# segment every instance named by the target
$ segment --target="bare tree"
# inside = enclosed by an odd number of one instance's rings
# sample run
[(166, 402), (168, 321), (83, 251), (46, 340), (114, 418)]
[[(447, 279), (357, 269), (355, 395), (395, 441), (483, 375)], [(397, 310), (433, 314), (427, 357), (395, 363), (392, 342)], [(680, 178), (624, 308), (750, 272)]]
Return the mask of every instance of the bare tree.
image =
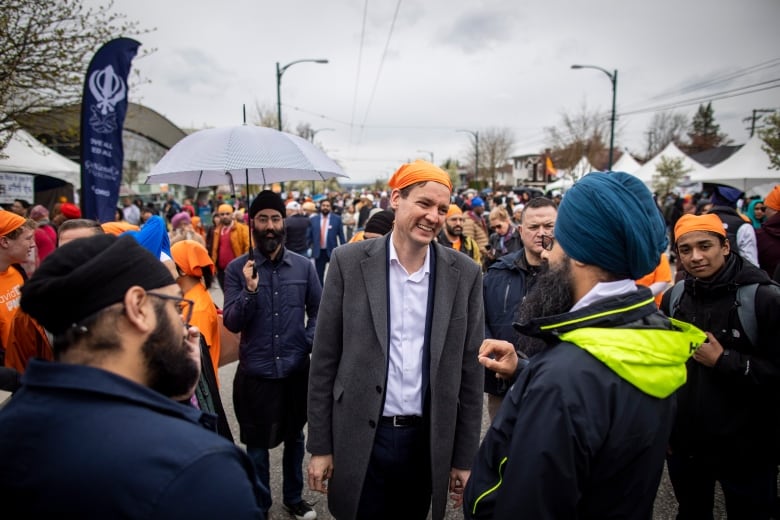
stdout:
[[(507, 128), (490, 128), (479, 133), (479, 161), (478, 170), (480, 173), (480, 178), (485, 177), (489, 181), (490, 185), (494, 190), (496, 187), (496, 174), (497, 170), (506, 164), (515, 142), (513, 132)], [(477, 150), (475, 144), (475, 138), (473, 135), (471, 141), (473, 145), (466, 154), (468, 163), (475, 164)], [(475, 179), (478, 183), (481, 179)]]
[(84, 8), (82, 0), (62, 0), (56, 3), (37, 0), (4, 0), (0, 16), (0, 151), (5, 147), (19, 127), (18, 119), (27, 114), (80, 102), (85, 71), (92, 56), (102, 44), (121, 35), (131, 36), (147, 32), (139, 29), (137, 22), (127, 21), (125, 15), (112, 12), (114, 2), (95, 8)]
[(684, 114), (669, 112), (661, 112), (654, 115), (646, 133), (647, 140), (646, 145), (646, 156), (648, 159), (653, 157), (663, 150), (669, 143), (673, 142), (679, 146), (683, 143), (684, 135), (688, 127), (688, 122), (687, 118)]
[(256, 101), (255, 104), (255, 116), (251, 122), (256, 125), (259, 126), (277, 129), (278, 127), (278, 119), (276, 107), (265, 104), (261, 104)]
[(574, 114), (561, 113), (561, 122), (556, 126), (544, 128), (547, 135), (547, 147), (551, 149), (551, 156), (557, 168), (570, 169), (574, 167), (582, 157), (586, 156), (590, 163), (597, 167), (601, 165), (606, 166), (606, 159), (608, 152), (608, 147), (604, 144), (608, 142), (610, 128), (609, 119), (601, 112), (588, 110), (587, 104), (583, 102), (579, 112)]

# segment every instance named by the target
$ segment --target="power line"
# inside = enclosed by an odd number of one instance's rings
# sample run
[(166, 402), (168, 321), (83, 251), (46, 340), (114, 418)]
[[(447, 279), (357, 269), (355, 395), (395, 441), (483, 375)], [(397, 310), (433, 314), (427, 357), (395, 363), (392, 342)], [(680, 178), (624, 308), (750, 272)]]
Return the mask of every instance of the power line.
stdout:
[(353, 98), (352, 110), (350, 122), (350, 143), (353, 139), (351, 134), (354, 128), (354, 121), (357, 103), (359, 82), (360, 75), (361, 71), (362, 57), (364, 45), (365, 32), (367, 16), (368, 0), (365, 0), (364, 5), (363, 17), (361, 31), (357, 68)]
[[(401, 3), (402, 0), (398, 0), (389, 31), (385, 47), (380, 62), (375, 80), (366, 110), (361, 128), (365, 126), (375, 94), (376, 90), (387, 54), (394, 29), (395, 22), (396, 22)], [(361, 131), (361, 138), (362, 136), (362, 129)]]

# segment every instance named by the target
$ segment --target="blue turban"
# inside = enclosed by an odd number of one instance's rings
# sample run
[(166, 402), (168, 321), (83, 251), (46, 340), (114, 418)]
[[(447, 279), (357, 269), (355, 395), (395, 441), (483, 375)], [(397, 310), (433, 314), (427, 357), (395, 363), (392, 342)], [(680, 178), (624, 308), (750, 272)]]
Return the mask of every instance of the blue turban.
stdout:
[(473, 207), (484, 206), (484, 202), (482, 198), (478, 197), (473, 197), (470, 203), (471, 207)]
[(651, 193), (641, 180), (629, 174), (621, 172), (595, 172), (585, 176), (568, 190), (559, 207), (555, 228), (555, 238), (569, 257), (584, 263), (597, 266), (611, 273), (634, 279), (638, 279), (654, 270), (658, 264), (660, 255), (666, 248), (668, 240), (664, 221)]
[(171, 255), (170, 246), (170, 242), (166, 227), (165, 222), (160, 216), (154, 215), (146, 221), (140, 231), (128, 231), (121, 234), (124, 235), (130, 235), (142, 246), (153, 254), (156, 258), (161, 259), (161, 252), (170, 257)]
[(711, 197), (711, 202), (716, 206), (725, 206), (733, 208), (736, 208), (736, 202), (745, 195), (741, 190), (727, 186), (716, 186)]

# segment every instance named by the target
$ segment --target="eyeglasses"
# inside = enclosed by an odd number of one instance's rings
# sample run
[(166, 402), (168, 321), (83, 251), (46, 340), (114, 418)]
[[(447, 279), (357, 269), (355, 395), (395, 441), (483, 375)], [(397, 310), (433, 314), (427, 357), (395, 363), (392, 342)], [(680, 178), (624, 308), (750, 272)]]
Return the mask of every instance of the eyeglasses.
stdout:
[(539, 238), (541, 239), (541, 244), (543, 249), (548, 251), (552, 251), (555, 241), (554, 237), (552, 236), (547, 235), (543, 235)]
[(177, 302), (177, 306), (185, 326), (189, 327), (194, 307), (194, 301), (189, 299), (153, 292), (148, 292), (145, 294), (165, 300)]

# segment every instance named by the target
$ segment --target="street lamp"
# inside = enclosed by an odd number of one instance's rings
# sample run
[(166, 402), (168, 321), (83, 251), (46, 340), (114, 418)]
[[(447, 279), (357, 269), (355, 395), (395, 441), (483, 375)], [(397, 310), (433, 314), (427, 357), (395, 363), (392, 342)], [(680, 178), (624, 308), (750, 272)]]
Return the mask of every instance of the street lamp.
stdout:
[(468, 133), (474, 136), (475, 142), (475, 181), (479, 182), (479, 131), (475, 131), (460, 129), (455, 132), (463, 132)]
[(618, 74), (617, 68), (612, 72), (598, 66), (590, 65), (580, 65), (576, 64), (571, 66), (572, 69), (585, 69), (587, 68), (599, 70), (606, 74), (609, 78), (612, 84), (612, 107), (611, 118), (610, 139), (609, 158), (608, 171), (612, 171), (613, 159), (616, 112), (616, 93)]
[(314, 139), (317, 133), (324, 131), (335, 131), (335, 129), (333, 128), (323, 128), (319, 129), (310, 129), (309, 132), (309, 136), (310, 142), (314, 143)]
[(281, 78), (285, 71), (290, 67), (298, 63), (309, 62), (327, 64), (329, 60), (325, 59), (299, 59), (291, 62), (281, 67), (280, 66), (279, 62), (276, 62), (276, 76), (277, 98), (277, 107), (278, 129), (280, 132), (282, 129), (281, 103), (280, 92)]
[(430, 160), (431, 164), (435, 164), (434, 157), (434, 153), (433, 151), (423, 150), (419, 150), (418, 148), (417, 152), (420, 153), (426, 153), (430, 155)]

